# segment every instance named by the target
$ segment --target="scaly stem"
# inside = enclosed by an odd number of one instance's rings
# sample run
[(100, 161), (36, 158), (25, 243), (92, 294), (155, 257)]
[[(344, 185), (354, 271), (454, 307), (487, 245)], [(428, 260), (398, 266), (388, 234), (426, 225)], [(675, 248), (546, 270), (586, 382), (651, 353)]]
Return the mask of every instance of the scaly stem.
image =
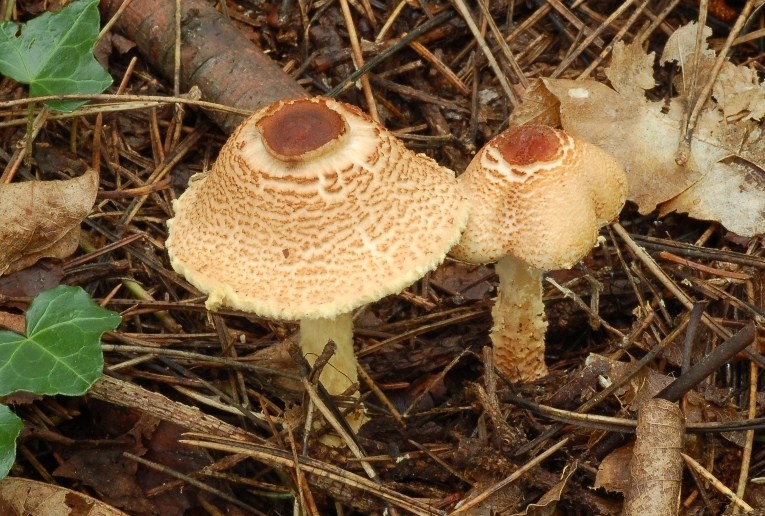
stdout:
[(522, 261), (510, 256), (500, 258), (495, 267), (499, 280), (499, 292), (492, 311), (493, 325), (490, 336), (494, 347), (495, 365), (512, 381), (532, 381), (546, 375), (547, 369), (544, 361), (545, 337), (547, 325), (542, 298), (542, 270), (530, 266)]

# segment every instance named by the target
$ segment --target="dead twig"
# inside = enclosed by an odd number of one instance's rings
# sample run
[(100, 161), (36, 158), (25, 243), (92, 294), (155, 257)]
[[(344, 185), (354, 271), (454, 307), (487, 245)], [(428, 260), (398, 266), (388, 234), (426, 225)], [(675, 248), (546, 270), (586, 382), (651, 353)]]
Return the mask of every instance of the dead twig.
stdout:
[(240, 453), (275, 467), (290, 468), (298, 467), (309, 476), (309, 482), (316, 483), (321, 479), (325, 481), (340, 483), (350, 489), (363, 491), (417, 515), (426, 516), (441, 514), (433, 509), (431, 504), (409, 497), (389, 488), (377, 484), (371, 480), (344, 470), (336, 466), (307, 457), (301, 456), (297, 465), (291, 455), (286, 451), (270, 447), (207, 434), (189, 433), (181, 442), (187, 444), (232, 453)]
[[(175, 47), (177, 33), (175, 26), (175, 0), (133, 0), (117, 20), (115, 27), (133, 40), (150, 63), (171, 79), (179, 68), (179, 89), (187, 90), (196, 84), (201, 90), (203, 98), (214, 100), (219, 103), (253, 111), (282, 98), (304, 97), (307, 93), (274, 62), (254, 45), (223, 15), (201, 0), (184, 0), (181, 4), (181, 67), (175, 67), (175, 53), (165, 51)], [(241, 121), (241, 117), (214, 113), (212, 117), (225, 132), (230, 132)], [(124, 0), (103, 0), (100, 7), (106, 18), (111, 18), (122, 5)]]
[(753, 512), (754, 509), (721, 482), (711, 473), (695, 460), (684, 453), (681, 453), (682, 458), (691, 469), (708, 481), (722, 494), (728, 498), (739, 507), (747, 512)]

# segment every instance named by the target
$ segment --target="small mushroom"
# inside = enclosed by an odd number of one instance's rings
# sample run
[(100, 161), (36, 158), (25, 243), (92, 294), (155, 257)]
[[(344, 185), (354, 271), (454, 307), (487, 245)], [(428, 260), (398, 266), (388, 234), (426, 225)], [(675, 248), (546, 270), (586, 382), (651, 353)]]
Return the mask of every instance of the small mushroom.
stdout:
[[(306, 98), (278, 102), (265, 108), (243, 122), (224, 145), (210, 173), (192, 179), (186, 192), (174, 203), (175, 217), (168, 222), (167, 248), (173, 268), (209, 295), (206, 305), (211, 311), (223, 305), (276, 319), (300, 321), (300, 346), (312, 365), (330, 338), (338, 350), (323, 370), (320, 380), (331, 394), (343, 394), (357, 383), (357, 363), (353, 349), (351, 310), (400, 291), (440, 264), (467, 222), (467, 206), (453, 173), (426, 156), (409, 151), (403, 143), (357, 108), (328, 98)], [(363, 416), (354, 420), (358, 428)]]
[(618, 215), (626, 200), (627, 182), (624, 170), (616, 160), (599, 148), (568, 136), (565, 132), (544, 126), (527, 125), (509, 128), (494, 138), (482, 148), (459, 178), (459, 182), (471, 205), (470, 219), (459, 243), (451, 252), (454, 257), (474, 263), (496, 262), (495, 270), (499, 278), (499, 293), (492, 312), (494, 322), (491, 334), (496, 366), (513, 381), (531, 381), (548, 374), (544, 359), (544, 339), (547, 325), (542, 298), (542, 276), (545, 271), (571, 267), (595, 246), (599, 229)]

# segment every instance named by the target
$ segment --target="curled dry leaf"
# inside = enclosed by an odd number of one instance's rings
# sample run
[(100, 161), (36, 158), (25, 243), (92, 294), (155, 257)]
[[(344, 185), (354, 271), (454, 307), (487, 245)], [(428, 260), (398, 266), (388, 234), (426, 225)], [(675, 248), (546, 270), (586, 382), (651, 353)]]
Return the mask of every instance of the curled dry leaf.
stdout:
[(63, 258), (72, 254), (76, 249), (79, 242), (79, 225), (91, 210), (98, 190), (98, 173), (94, 170), (87, 170), (82, 176), (67, 180), (45, 181), (34, 181), (6, 184), (0, 184), (0, 276), (23, 269), (46, 257)]
[(595, 488), (603, 488), (608, 491), (625, 493), (629, 490), (630, 482), (629, 467), (630, 461), (633, 455), (634, 442), (630, 442), (608, 454), (601, 462), (598, 468), (593, 486)]
[(521, 515), (526, 516), (545, 516), (558, 514), (558, 504), (571, 476), (575, 473), (579, 464), (575, 461), (566, 465), (561, 475), (560, 481), (545, 493), (542, 496), (537, 502), (529, 505)]
[[(696, 218), (719, 221), (733, 232), (748, 236), (765, 232), (765, 146), (761, 145), (762, 133), (760, 122), (765, 115), (765, 87), (750, 69), (725, 62), (709, 99), (704, 106), (690, 142), (690, 158), (685, 165), (678, 165), (674, 159), (681, 141), (683, 124), (715, 61), (715, 53), (704, 43), (700, 53), (697, 78), (693, 81), (695, 66), (693, 56), (698, 25), (692, 23), (677, 30), (668, 40), (660, 63), (677, 63), (680, 71), (675, 89), (681, 94), (666, 101), (649, 101), (644, 93), (655, 85), (653, 74), (654, 53), (646, 54), (639, 44), (626, 45), (620, 42), (615, 45), (611, 64), (607, 72), (611, 87), (593, 80), (569, 80), (543, 79), (545, 92), (536, 87), (529, 90), (531, 105), (521, 109), (522, 119), (534, 119), (534, 107), (544, 112), (539, 116), (549, 117), (549, 108), (559, 102), (561, 125), (569, 134), (600, 146), (619, 160), (629, 174), (629, 199), (636, 202), (642, 214), (659, 208), (661, 215), (672, 211), (685, 212)], [(712, 31), (704, 28), (704, 40)], [(525, 122), (515, 117), (512, 123)]]
[(651, 399), (642, 404), (639, 410), (636, 432), (636, 440), (630, 465), (630, 487), (626, 494), (623, 515), (628, 516), (648, 514), (660, 514), (670, 516), (678, 514), (682, 482), (683, 464), (682, 456), (685, 423), (682, 412), (676, 404), (662, 399)]

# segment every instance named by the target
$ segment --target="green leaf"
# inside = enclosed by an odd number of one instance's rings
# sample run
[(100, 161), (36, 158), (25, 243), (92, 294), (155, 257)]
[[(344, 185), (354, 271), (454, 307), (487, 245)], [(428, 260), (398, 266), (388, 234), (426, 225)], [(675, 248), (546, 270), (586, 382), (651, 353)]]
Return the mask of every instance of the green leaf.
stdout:
[(101, 335), (106, 331), (115, 329), (121, 322), (121, 316), (99, 306), (79, 287), (61, 285), (36, 295), (26, 314), (26, 337), (10, 331), (0, 331), (0, 396), (22, 390), (40, 394), (50, 394), (83, 395), (102, 374), (103, 358), (100, 342)]
[(7, 406), (0, 404), (0, 480), (7, 475), (15, 460), (16, 450), (16, 440), (23, 427), (22, 420), (11, 411)]
[[(0, 23), (0, 73), (18, 82), (29, 84), (31, 97), (51, 95), (101, 93), (112, 83), (112, 78), (95, 59), (92, 52), (99, 30), (98, 0), (76, 0), (56, 13), (47, 12), (21, 26), (12, 22)], [(83, 101), (52, 101), (46, 103), (50, 108), (68, 112), (83, 104)]]

